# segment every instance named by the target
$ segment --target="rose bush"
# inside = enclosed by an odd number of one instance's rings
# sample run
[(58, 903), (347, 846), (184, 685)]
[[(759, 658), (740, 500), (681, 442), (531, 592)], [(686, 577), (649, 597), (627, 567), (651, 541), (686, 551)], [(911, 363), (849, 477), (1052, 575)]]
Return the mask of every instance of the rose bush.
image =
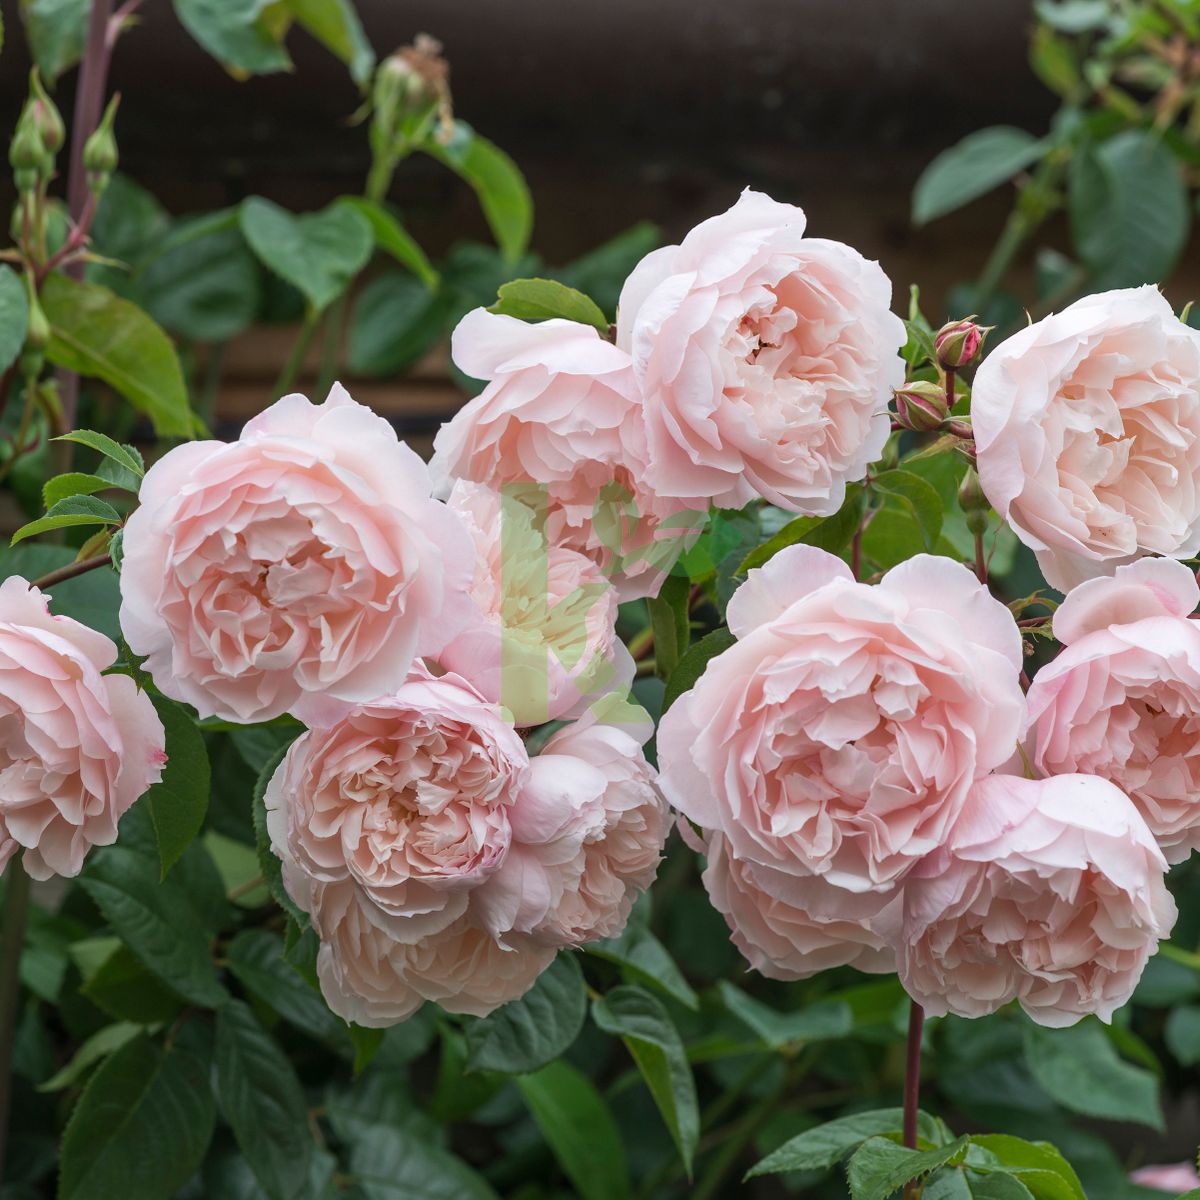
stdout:
[[(1148, 279), (1116, 277), (1096, 247), (1154, 242), (1143, 226), (1172, 208), (1161, 163), (1107, 162), (1111, 116), (1074, 112), (1036, 172), (1071, 175), (1028, 182), (1002, 253), (1069, 189), (1074, 233), (1104, 209), (1080, 265), (1031, 302), (1027, 329), (995, 303), (1001, 259), (935, 331), (914, 287), (902, 318), (885, 270), (848, 245), (809, 234), (802, 209), (753, 190), (662, 249), (634, 230), (579, 262), (531, 276), (529, 192), (511, 160), (454, 115), (447, 63), (427, 37), (375, 65), (350, 4), (283, 0), (247, 23), (179, 0), (187, 26), (238, 75), (287, 61), (283, 40), (294, 22), (346, 60), (362, 87), (372, 167), (362, 193), (300, 218), (259, 197), (134, 245), (114, 232), (155, 202), (115, 172), (115, 108), (99, 113), (107, 55), (135, 6), (93, 8), (63, 212), (51, 193), (67, 129), (37, 72), (10, 148), (18, 210), (0, 274), (0, 473), (24, 515), (0, 572), (0, 1189), (4, 1200), (464, 1197), (474, 1200), (710, 1200), (727, 1195), (869, 1200), (1129, 1200), (1196, 1187), (1195, 1150), (1193, 1066), (1200, 1061), (1200, 816), (1196, 441), (1200, 337)], [(394, 372), (454, 326), (448, 350), (468, 398), (437, 434), (430, 465), (333, 375)], [(431, 262), (385, 201), (398, 165), (419, 152), (450, 168), (476, 191), (498, 249), (467, 245)], [(220, 343), (291, 302), (303, 321), (283, 374), (235, 437), (186, 391), (221, 371)], [(987, 139), (922, 183), (921, 211), (946, 211), (987, 179)], [(42, 35), (59, 10), (34, 3), (25, 14), (46, 76), (60, 68)], [(1005, 169), (1043, 151), (1007, 130)], [(1143, 171), (1156, 183), (1153, 205), (1118, 196)], [(292, 387), (324, 343), (313, 402)], [(1167, 155), (1188, 135), (1160, 113), (1153, 124)], [(1087, 23), (1078, 6), (1039, 6), (1040, 19)], [(212, 284), (225, 254), (241, 263), (238, 288)]]

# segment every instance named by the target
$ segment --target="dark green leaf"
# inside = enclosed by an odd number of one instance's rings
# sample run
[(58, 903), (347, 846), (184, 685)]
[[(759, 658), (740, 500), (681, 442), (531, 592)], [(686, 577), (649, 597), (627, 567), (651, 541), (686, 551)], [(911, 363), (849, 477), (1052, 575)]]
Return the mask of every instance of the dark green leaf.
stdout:
[(387, 253), (417, 276), (429, 291), (435, 290), (439, 283), (439, 275), (419, 245), (404, 228), (396, 217), (381, 205), (362, 197), (346, 196), (337, 202), (361, 213), (370, 225), (377, 247)]
[(352, 0), (286, 0), (287, 8), (302, 27), (349, 67), (351, 76), (360, 86), (369, 82), (375, 63), (375, 55), (363, 30)]
[(649, 929), (631, 921), (619, 937), (588, 943), (582, 948), (588, 953), (619, 965), (627, 978), (654, 988), (692, 1010), (699, 1009), (699, 1000), (668, 951)]
[(662, 710), (664, 714), (680, 696), (691, 689), (703, 674), (710, 660), (722, 653), (735, 643), (736, 637), (723, 627), (708, 634), (690, 647), (680, 659), (672, 672), (663, 697)]
[(928, 1179), (921, 1194), (921, 1200), (972, 1200), (972, 1196), (964, 1173), (959, 1167), (941, 1169)]
[(81, 58), (85, 39), (90, 0), (22, 0), (20, 11), (25, 27), (31, 53), (44, 80), (52, 85), (60, 75), (75, 65)]
[(1054, 1147), (1044, 1142), (1030, 1142), (1008, 1135), (976, 1135), (971, 1139), (974, 1146), (990, 1153), (1005, 1170), (1019, 1179), (1038, 1200), (1087, 1200), (1082, 1184), (1072, 1167)]
[(873, 1137), (866, 1141), (849, 1161), (847, 1173), (852, 1200), (887, 1200), (910, 1180), (922, 1177), (940, 1166), (961, 1160), (970, 1139), (964, 1136), (946, 1145), (923, 1151), (911, 1150), (883, 1137)]
[(942, 525), (942, 501), (935, 487), (920, 476), (908, 471), (895, 469), (882, 472), (871, 479), (871, 487), (886, 495), (896, 498), (901, 507), (911, 518), (919, 531), (925, 550), (932, 551), (937, 544)]
[(1166, 1043), (1178, 1062), (1185, 1066), (1193, 1066), (1200, 1061), (1200, 1007), (1188, 1005), (1176, 1008), (1168, 1016), (1165, 1034)]
[(1085, 148), (1072, 159), (1069, 196), (1072, 233), (1077, 253), (1092, 273), (1088, 286), (1095, 291), (1162, 281), (1172, 270), (1186, 242), (1190, 224), (1190, 208), (1181, 165), (1156, 134), (1130, 129), (1095, 147)]
[(960, 208), (1011, 179), (1042, 156), (1048, 146), (1023, 130), (1005, 126), (996, 126), (972, 133), (954, 146), (942, 152), (922, 172), (913, 192), (912, 216), (914, 223), (920, 225)]
[(718, 985), (722, 1000), (729, 1011), (774, 1049), (809, 1041), (849, 1036), (853, 1029), (853, 1014), (848, 1004), (834, 1001), (822, 1001), (793, 1012), (781, 1013), (748, 995), (729, 982), (722, 980)]
[(41, 1092), (55, 1092), (77, 1084), (94, 1065), (110, 1055), (143, 1031), (139, 1025), (128, 1022), (120, 1022), (103, 1027), (83, 1042), (68, 1063), (52, 1076), (39, 1085), (37, 1090)]
[(12, 536), (11, 544), (15, 545), (24, 539), (57, 529), (78, 526), (120, 524), (122, 519), (119, 513), (110, 505), (91, 496), (76, 495), (57, 501), (46, 515), (19, 528)]
[(166, 750), (168, 757), (161, 780), (150, 788), (143, 799), (152, 819), (163, 879), (202, 827), (208, 804), (210, 785), (210, 766), (204, 740), (193, 720), (181, 706), (161, 696), (154, 696), (154, 704), (166, 732)]
[(851, 485), (847, 488), (845, 501), (837, 513), (827, 518), (813, 517), (800, 517), (790, 522), (769, 540), (746, 556), (738, 569), (738, 574), (744, 574), (753, 568), (762, 566), (781, 550), (795, 544), (813, 545), (836, 554), (849, 545), (862, 519), (865, 497), (860, 485)]
[(57, 437), (54, 441), (64, 441), (76, 443), (89, 447), (114, 463), (116, 467), (126, 470), (139, 479), (144, 476), (145, 471), (144, 462), (139, 451), (132, 445), (118, 443), (107, 435), (91, 430), (79, 429)]
[(537, 1124), (563, 1170), (582, 1200), (625, 1200), (630, 1191), (624, 1148), (619, 1131), (609, 1107), (586, 1076), (563, 1059), (548, 1065), (535, 1074), (517, 1077), (518, 1086)]
[(75, 1107), (63, 1137), (58, 1200), (109, 1200), (122, 1196), (146, 1200), (169, 1200), (199, 1166), (212, 1134), (214, 1113), (207, 1061), (179, 1043), (163, 1051), (143, 1036), (118, 1049), (93, 1075)]
[(498, 246), (509, 261), (514, 263), (524, 253), (532, 227), (533, 207), (528, 187), (520, 171), (509, 156), (462, 121), (455, 121), (452, 138), (446, 143), (431, 137), (422, 148), (454, 171), (474, 189)]
[(52, 478), (45, 483), (42, 496), (44, 506), (49, 510), (60, 501), (74, 496), (89, 495), (115, 486), (111, 481), (92, 474), (73, 472), (69, 472)]
[(342, 293), (368, 260), (374, 241), (370, 223), (358, 210), (336, 202), (319, 212), (296, 215), (261, 197), (252, 197), (243, 202), (240, 216), (242, 232), (254, 252), (269, 269), (302, 292), (313, 311), (323, 310)]
[(347, 1026), (354, 1051), (354, 1074), (359, 1074), (368, 1066), (383, 1046), (384, 1030), (379, 1028), (360, 1026), (353, 1023)]
[(144, 1025), (160, 1024), (174, 1019), (182, 1007), (183, 1001), (144, 967), (126, 946), (118, 942), (117, 947), (81, 987), (81, 993), (105, 1013), (119, 1020)]
[(21, 278), (8, 265), (0, 265), (0, 371), (4, 371), (15, 362), (23, 346), (28, 326), (28, 302), (25, 286)]
[(160, 436), (189, 437), (193, 429), (182, 370), (171, 340), (146, 313), (101, 285), (76, 281), (55, 271), (48, 276), (39, 295), (52, 332), (46, 353), (51, 362), (83, 375), (99, 378), (122, 394), (135, 408), (149, 417)]
[(408, 1130), (381, 1125), (363, 1131), (354, 1143), (350, 1155), (350, 1169), (365, 1200), (497, 1200), (496, 1194), (486, 1181), (459, 1159)]
[(498, 299), (487, 311), (512, 317), (525, 321), (538, 321), (559, 318), (592, 326), (607, 338), (609, 324), (605, 314), (586, 294), (555, 281), (544, 279), (520, 279), (503, 284), (498, 290)]
[(973, 1175), (968, 1183), (970, 1197), (974, 1200), (1043, 1200), (1037, 1196), (1016, 1177), (1007, 1173), (995, 1172), (984, 1175)]
[(307, 1124), (307, 1110), (301, 1084), (287, 1058), (255, 1018), (248, 1005), (232, 1000), (217, 1012), (215, 1054), (217, 1089), (223, 1112), (248, 1163), (270, 1200), (292, 1200), (306, 1194), (313, 1143)]
[(265, 0), (173, 0), (178, 18), (195, 40), (211, 55), (228, 69), (260, 75), (290, 69), (291, 60), (268, 22), (263, 19)]
[(467, 1069), (492, 1070), (513, 1074), (535, 1071), (567, 1051), (580, 1032), (586, 1011), (586, 996), (583, 977), (575, 954), (562, 952), (523, 997), (502, 1006), (487, 1017), (473, 1021), (466, 1027)]
[(264, 797), (267, 785), (286, 754), (289, 747), (282, 745), (264, 766), (257, 779), (252, 799), (252, 814), (256, 840), (256, 848), (264, 880), (267, 884), (275, 901), (287, 912), (302, 930), (308, 927), (308, 916), (294, 903), (284, 887), (282, 879), (282, 864), (272, 849), (270, 837), (267, 827)]
[(1048, 1094), (1070, 1111), (1107, 1119), (1133, 1121), (1158, 1129), (1163, 1129), (1157, 1082), (1152, 1073), (1121, 1060), (1098, 1024), (1089, 1021), (1070, 1028), (1049, 1030), (1032, 1024), (1026, 1029), (1026, 1060), (1034, 1076)]
[(672, 575), (665, 579), (658, 595), (647, 600), (654, 640), (656, 673), (664, 680), (670, 680), (688, 646), (690, 584), (686, 577)]
[(388, 272), (371, 279), (355, 298), (348, 330), (347, 361), (353, 372), (371, 375), (389, 375), (400, 371), (425, 354), (444, 331), (448, 310), (445, 296), (431, 292), (418, 278), (406, 273)]
[(694, 1079), (681, 1038), (665, 1007), (656, 997), (638, 987), (621, 985), (593, 1001), (593, 1017), (597, 1025), (606, 1032), (621, 1037), (634, 1059), (672, 1136), (689, 1177), (700, 1130), (700, 1120)]
[(832, 1166), (869, 1138), (884, 1134), (900, 1133), (903, 1123), (903, 1109), (893, 1108), (854, 1114), (831, 1121), (797, 1135), (759, 1161), (747, 1174), (747, 1178), (762, 1175), (801, 1170), (821, 1170)]

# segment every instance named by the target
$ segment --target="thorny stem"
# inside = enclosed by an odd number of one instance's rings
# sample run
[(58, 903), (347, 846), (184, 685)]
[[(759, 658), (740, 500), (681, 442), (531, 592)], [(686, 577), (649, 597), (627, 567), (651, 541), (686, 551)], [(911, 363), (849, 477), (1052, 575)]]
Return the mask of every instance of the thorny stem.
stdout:
[[(904, 1100), (903, 1133), (903, 1144), (910, 1149), (916, 1149), (918, 1122), (921, 1055), (925, 1013), (923, 1007), (914, 1000), (911, 1004), (908, 1031)], [(919, 1182), (913, 1179), (906, 1186), (903, 1200), (916, 1200), (919, 1195)]]
[(7, 887), (2, 922), (2, 944), (0, 948), (0, 1179), (4, 1179), (4, 1161), (7, 1139), (11, 1096), (12, 1058), (19, 1005), (19, 967), (24, 938), (29, 895), (29, 879), (19, 856), (13, 859), (7, 869)]

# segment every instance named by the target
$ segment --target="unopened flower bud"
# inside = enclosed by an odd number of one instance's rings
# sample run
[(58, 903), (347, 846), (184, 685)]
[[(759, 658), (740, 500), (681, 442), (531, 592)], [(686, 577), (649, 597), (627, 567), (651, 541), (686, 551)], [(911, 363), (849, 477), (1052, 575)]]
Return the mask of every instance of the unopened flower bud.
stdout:
[(990, 509), (990, 505), (983, 491), (977, 470), (972, 467), (966, 471), (958, 491), (958, 502), (965, 516), (968, 529), (973, 535), (981, 535), (987, 528), (987, 515)]
[(917, 381), (905, 385), (894, 392), (897, 422), (905, 428), (917, 432), (928, 432), (938, 430), (949, 416), (949, 410), (945, 389), (940, 383)]
[(42, 84), (38, 71), (35, 67), (31, 72), (30, 81), (30, 95), (25, 111), (36, 126), (47, 151), (52, 156), (57, 154), (64, 144), (66, 133), (65, 125), (59, 111)]
[(9, 160), (13, 170), (16, 187), (20, 193), (29, 193), (35, 189), (47, 157), (47, 150), (34, 122), (21, 119), (10, 145)]
[(939, 364), (945, 369), (958, 369), (971, 363), (979, 353), (987, 334), (993, 327), (978, 326), (973, 315), (964, 319), (946, 324), (934, 336), (935, 353)]
[(120, 96), (114, 96), (110, 102), (99, 125), (86, 141), (83, 152), (83, 163), (87, 176), (89, 189), (98, 195), (104, 190), (119, 161), (118, 149), (112, 127)]

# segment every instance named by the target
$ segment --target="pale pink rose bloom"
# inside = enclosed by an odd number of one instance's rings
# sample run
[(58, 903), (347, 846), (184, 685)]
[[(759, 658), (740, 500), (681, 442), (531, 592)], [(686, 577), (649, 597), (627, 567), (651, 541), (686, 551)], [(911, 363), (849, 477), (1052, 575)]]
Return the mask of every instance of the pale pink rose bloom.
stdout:
[(550, 539), (586, 554), (605, 570), (624, 600), (657, 593), (666, 573), (682, 549), (696, 539), (707, 515), (708, 500), (662, 497), (644, 487), (647, 453), (641, 398), (628, 354), (603, 339), (593, 327), (557, 318), (533, 324), (478, 309), (465, 316), (452, 335), (452, 357), (462, 371), (489, 384), (438, 431), (431, 469), (445, 491), (450, 480), (461, 479), (520, 494), (540, 515)]
[(336, 384), (325, 404), (314, 405), (298, 394), (285, 397), (248, 422), (238, 442), (190, 442), (171, 451), (148, 471), (124, 536), (121, 620), (124, 635), (164, 693), (194, 705), (200, 713), (248, 723), (290, 711), (312, 716), (326, 698), (349, 703), (370, 701), (401, 685), (415, 656), (436, 653), (466, 621), (473, 558), (468, 537), (444, 505), (432, 499), (428, 469), (389, 426)]
[(815, 875), (799, 875), (739, 859), (730, 854), (726, 838), (713, 832), (701, 847), (708, 862), (701, 878), (713, 905), (725, 917), (734, 944), (752, 967), (768, 977), (786, 980), (805, 979), (824, 970), (849, 965), (865, 972), (884, 973), (895, 971), (895, 957), (886, 939), (886, 910), (898, 907), (900, 888), (887, 892), (851, 892)]
[(945, 841), (975, 779), (1007, 761), (1015, 752), (1026, 709), (1019, 682), (1021, 639), (1011, 613), (965, 567), (948, 559), (920, 555), (891, 570), (878, 585), (857, 584), (843, 561), (813, 547), (794, 545), (748, 577), (728, 604), (728, 625), (739, 641), (709, 662), (700, 680), (664, 716), (657, 736), (662, 788), (670, 802), (697, 826), (724, 835), (731, 857), (800, 877), (815, 875), (851, 892), (887, 891), (921, 859)]
[(1145, 559), (1117, 568), (1113, 577), (1090, 580), (1071, 591), (1054, 616), (1054, 632), (1066, 649), (1039, 670), (1028, 693), (1030, 717), (1029, 756), (1035, 768), (1046, 776), (1079, 772), (1109, 779), (1133, 800), (1169, 862), (1180, 862), (1200, 845), (1200, 623), (1188, 617), (1200, 600), (1200, 589), (1192, 572), (1180, 563), (1165, 559)]
[(574, 946), (622, 932), (637, 895), (649, 887), (655, 876), (670, 826), (669, 813), (638, 741), (624, 730), (589, 716), (556, 732), (532, 761), (529, 782), (512, 813), (513, 841), (504, 864), (473, 897), (482, 921), (506, 943), (514, 930), (546, 945)]
[(1200, 409), (1194, 400), (1200, 387), (1200, 334), (1180, 321), (1158, 289), (1149, 286), (1089, 296), (1013, 335), (989, 353), (973, 382), (971, 408), (981, 483), (991, 504), (1035, 553), (1047, 581), (1062, 591), (1148, 553), (1186, 560), (1200, 551)]
[(466, 912), (470, 893), (499, 868), (510, 846), (513, 805), (526, 782), (530, 763), (521, 739), (495, 708), (458, 676), (435, 678), (420, 668), (393, 694), (354, 708), (332, 727), (311, 729), (292, 744), (266, 789), (265, 803), (275, 851), (316, 884), (354, 880), (363, 899), (391, 919), (386, 926), (399, 941), (416, 942), (447, 927)]
[(448, 1012), (485, 1016), (496, 1008), (523, 995), (554, 958), (556, 950), (514, 936), (504, 946), (465, 915), (442, 930), (414, 941), (408, 939), (407, 918), (392, 916), (374, 904), (352, 880), (324, 884), (305, 879), (288, 887), (294, 899), (309, 912), (321, 942), (316, 965), (323, 995), (332, 1010), (345, 1019), (369, 1027), (385, 1027), (406, 1019), (426, 1001), (435, 1002)]
[(78, 875), (90, 847), (115, 843), (119, 819), (150, 786), (159, 781), (166, 760), (164, 730), (152, 703), (127, 674), (101, 674), (117, 660), (117, 648), (109, 638), (68, 617), (49, 614), (46, 596), (19, 576), (11, 576), (0, 583), (0, 869), (23, 847), (23, 867), (34, 879)]
[(592, 700), (612, 690), (628, 690), (636, 667), (614, 628), (619, 604), (615, 591), (592, 560), (566, 546), (550, 543), (536, 526), (532, 511), (513, 497), (482, 486), (460, 481), (451, 493), (449, 504), (475, 542), (475, 574), (471, 594), (479, 613), (437, 657), (445, 667), (470, 679), (485, 697), (506, 707), (518, 726), (534, 726), (579, 714)]
[(891, 429), (887, 410), (892, 390), (903, 382), (905, 327), (890, 311), (891, 284), (879, 266), (841, 243), (806, 237), (803, 211), (747, 189), (732, 209), (695, 227), (680, 244), (652, 252), (636, 267), (623, 288), (619, 304), (617, 345), (628, 350), (644, 397), (649, 456), (646, 484), (663, 496), (709, 496), (722, 505), (741, 507), (757, 494), (788, 510), (829, 515), (842, 505), (846, 484), (863, 478), (868, 465), (880, 455)]
[(1200, 1174), (1191, 1163), (1184, 1162), (1176, 1164), (1147, 1166), (1134, 1171), (1130, 1177), (1131, 1182), (1146, 1187), (1177, 1195), (1200, 1188)]
[(932, 854), (905, 880), (903, 926), (897, 950), (899, 976), (907, 992), (932, 1015), (984, 1016), (1015, 999), (1036, 1023), (1054, 1027), (1069, 1026), (1090, 1013), (1107, 1022), (1130, 997), (1150, 956), (1169, 934), (1177, 912), (1164, 880), (1167, 864), (1132, 802), (1114, 785), (1095, 776), (1063, 775), (1041, 780), (995, 775), (979, 781), (949, 844)]

